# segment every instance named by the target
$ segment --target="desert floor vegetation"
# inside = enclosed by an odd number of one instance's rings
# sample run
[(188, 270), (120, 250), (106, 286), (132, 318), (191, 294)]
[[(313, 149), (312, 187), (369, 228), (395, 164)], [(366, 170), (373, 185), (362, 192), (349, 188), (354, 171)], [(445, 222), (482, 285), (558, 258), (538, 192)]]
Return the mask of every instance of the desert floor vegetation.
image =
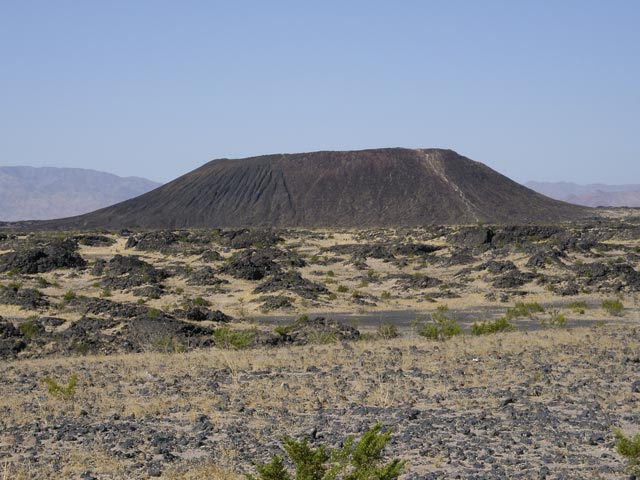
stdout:
[(462, 226), (386, 229), (250, 230), (246, 229), (108, 232), (9, 233), (0, 240), (0, 471), (0, 478), (243, 478), (282, 455), (283, 471), (295, 472), (283, 449), (283, 438), (336, 452), (349, 435), (360, 439), (375, 425), (390, 433), (381, 466), (397, 458), (403, 465), (400, 479), (479, 478), (619, 478), (625, 468), (635, 468), (636, 434), (640, 429), (640, 290), (638, 218), (627, 217), (556, 226)]
[[(393, 430), (388, 455), (406, 461), (405, 478), (448, 478), (452, 475), (517, 478), (529, 478), (547, 470), (567, 478), (589, 478), (595, 470), (601, 478), (619, 478), (625, 462), (615, 451), (615, 427), (627, 430), (640, 424), (638, 373), (640, 326), (630, 322), (596, 327), (500, 333), (480, 336), (458, 336), (435, 343), (418, 335), (343, 343), (243, 350), (212, 349), (170, 354), (154, 353), (26, 360), (1, 364), (0, 370), (4, 392), (0, 402), (0, 450), (7, 478), (36, 477), (68, 478), (87, 472), (95, 478), (144, 478), (159, 475), (164, 478), (198, 478), (194, 472), (227, 478), (255, 472), (253, 463), (267, 463), (273, 455), (282, 454), (281, 439), (285, 436), (336, 447), (347, 433), (359, 436), (377, 422)], [(47, 379), (65, 387), (73, 376), (73, 395), (52, 394)]]

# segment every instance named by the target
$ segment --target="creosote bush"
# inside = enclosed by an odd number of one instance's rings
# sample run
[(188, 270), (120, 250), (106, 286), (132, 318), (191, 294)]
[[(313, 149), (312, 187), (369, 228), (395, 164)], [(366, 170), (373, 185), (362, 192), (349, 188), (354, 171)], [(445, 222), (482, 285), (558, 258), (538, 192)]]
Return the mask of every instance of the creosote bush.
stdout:
[(177, 340), (170, 336), (164, 335), (155, 338), (152, 343), (153, 350), (162, 353), (182, 353), (185, 351), (185, 347)]
[(254, 340), (257, 334), (257, 329), (253, 328), (241, 330), (233, 330), (228, 326), (224, 326), (214, 330), (213, 334), (215, 345), (221, 348), (230, 349), (244, 349), (249, 347)]
[(389, 339), (398, 337), (399, 335), (397, 328), (394, 324), (385, 321), (380, 324), (377, 329), (377, 337), (384, 339)]
[(417, 333), (424, 337), (435, 340), (443, 340), (461, 334), (461, 328), (456, 320), (447, 316), (448, 308), (446, 305), (439, 305), (436, 311), (432, 313), (430, 321), (417, 325)]
[(614, 430), (614, 434), (616, 438), (616, 451), (623, 457), (624, 457), (627, 463), (626, 471), (633, 475), (640, 475), (640, 434), (630, 437), (625, 436), (620, 430)]
[(404, 467), (404, 462), (398, 459), (394, 459), (385, 465), (382, 459), (382, 453), (388, 442), (391, 434), (391, 430), (381, 431), (381, 424), (377, 423), (373, 428), (364, 434), (360, 440), (355, 441), (353, 436), (349, 436), (344, 442), (342, 447), (332, 450), (323, 445), (316, 448), (311, 447), (306, 439), (298, 441), (290, 437), (284, 437), (283, 442), (283, 447), (294, 469), (295, 475), (291, 474), (283, 457), (279, 455), (274, 455), (269, 463), (255, 466), (259, 476), (247, 475), (247, 480), (393, 480), (399, 477)]
[(70, 290), (66, 292), (65, 292), (63, 296), (63, 302), (67, 303), (77, 298), (77, 296), (76, 292)]
[(493, 321), (489, 321), (475, 322), (471, 325), (471, 333), (474, 335), (479, 335), (492, 334), (500, 332), (510, 331), (514, 329), (514, 327), (512, 323), (504, 317), (501, 317)]
[(567, 307), (573, 310), (574, 313), (580, 314), (584, 314), (587, 307), (587, 305), (585, 301), (576, 301), (568, 304)]
[(601, 301), (601, 307), (605, 310), (611, 315), (616, 316), (622, 316), (624, 305), (620, 299), (606, 299)]
[(562, 327), (566, 326), (566, 318), (565, 314), (556, 309), (549, 311), (549, 317), (541, 319), (541, 324), (544, 326), (548, 325), (554, 327)]
[(48, 393), (55, 397), (61, 397), (67, 399), (71, 399), (74, 395), (77, 382), (77, 374), (73, 373), (70, 377), (68, 381), (67, 385), (59, 385), (55, 380), (48, 376), (44, 376), (43, 380), (47, 386)]
[(37, 316), (35, 317), (29, 317), (24, 323), (19, 326), (19, 330), (22, 335), (27, 338), (32, 338), (36, 336), (41, 330), (41, 328), (37, 322)]
[(504, 316), (508, 321), (514, 318), (525, 317), (532, 317), (536, 313), (542, 313), (546, 310), (536, 302), (529, 303), (521, 302), (516, 302), (513, 308), (508, 309)]

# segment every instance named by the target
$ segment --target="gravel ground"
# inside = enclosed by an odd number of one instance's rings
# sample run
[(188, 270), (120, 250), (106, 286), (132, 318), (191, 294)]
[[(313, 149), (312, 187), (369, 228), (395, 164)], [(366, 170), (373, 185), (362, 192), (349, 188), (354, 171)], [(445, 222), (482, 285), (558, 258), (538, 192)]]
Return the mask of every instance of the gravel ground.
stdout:
[[(0, 400), (0, 478), (240, 478), (253, 470), (252, 463), (265, 461), (278, 452), (282, 435), (308, 438), (314, 444), (337, 446), (349, 433), (359, 435), (379, 421), (394, 431), (386, 454), (408, 460), (404, 479), (624, 479), (624, 465), (614, 449), (613, 426), (634, 434), (640, 427), (640, 325), (630, 320), (596, 327), (506, 333), (482, 337), (461, 337), (438, 343), (410, 336), (383, 341), (365, 341), (326, 345), (227, 351), (213, 348), (180, 354), (141, 354), (14, 361), (0, 365), (3, 394)], [(42, 378), (48, 375), (63, 385), (74, 372), (78, 380), (73, 397), (66, 398), (49, 394)]]

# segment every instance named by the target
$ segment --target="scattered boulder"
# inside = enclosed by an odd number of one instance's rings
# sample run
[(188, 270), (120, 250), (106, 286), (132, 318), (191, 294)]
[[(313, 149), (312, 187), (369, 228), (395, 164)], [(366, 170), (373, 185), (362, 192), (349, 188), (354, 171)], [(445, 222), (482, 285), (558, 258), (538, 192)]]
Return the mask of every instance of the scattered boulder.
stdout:
[(393, 253), (396, 255), (405, 256), (409, 256), (424, 257), (429, 255), (434, 252), (439, 251), (442, 247), (426, 244), (408, 243), (406, 244), (401, 244), (393, 246)]
[(227, 264), (220, 268), (219, 273), (228, 274), (236, 278), (255, 281), (260, 280), (267, 276), (280, 272), (282, 268), (274, 261), (278, 254), (273, 249), (248, 249), (233, 256)]
[(491, 243), (493, 247), (513, 246), (548, 240), (566, 232), (565, 227), (538, 225), (509, 225), (500, 228), (496, 228), (494, 234), (491, 239)]
[(276, 232), (270, 229), (264, 229), (257, 228), (253, 229), (225, 230), (220, 232), (219, 239), (220, 243), (234, 249), (246, 249), (251, 247), (261, 249), (261, 248), (272, 247), (282, 241), (282, 237)]
[(85, 266), (86, 262), (77, 252), (77, 243), (72, 240), (68, 239), (66, 240), (55, 240), (42, 247), (38, 247), (15, 251), (0, 255), (0, 273), (10, 271), (14, 271), (24, 274), (34, 274), (48, 272), (60, 268), (81, 268)]
[(529, 258), (526, 264), (527, 268), (546, 268), (547, 265), (563, 265), (561, 258), (566, 257), (566, 255), (561, 252), (554, 249), (544, 249), (536, 252)]
[(84, 316), (73, 322), (70, 326), (55, 337), (56, 345), (58, 349), (68, 354), (82, 355), (91, 354), (111, 354), (120, 351), (132, 351), (115, 334), (105, 333), (118, 325), (118, 322), (112, 319), (102, 319)]
[(135, 256), (128, 256), (116, 255), (107, 262), (100, 260), (96, 262), (92, 270), (92, 274), (97, 275), (107, 275), (102, 281), (103, 286), (106, 288), (123, 290), (140, 286), (144, 284), (159, 284), (169, 276), (169, 272), (159, 269)]
[(224, 259), (223, 258), (220, 253), (215, 250), (211, 249), (205, 249), (203, 253), (201, 255), (200, 260), (204, 262), (210, 262), (221, 261)]
[(184, 309), (177, 309), (172, 312), (173, 316), (193, 321), (209, 321), (227, 323), (233, 319), (219, 310), (210, 310), (205, 307), (195, 306), (191, 306)]
[(163, 285), (148, 285), (142, 287), (136, 288), (132, 290), (132, 295), (140, 297), (145, 297), (153, 299), (157, 299), (164, 295), (165, 291)]
[(475, 268), (477, 270), (485, 270), (494, 275), (503, 274), (511, 271), (518, 270), (516, 266), (513, 262), (509, 261), (502, 261), (490, 260), (490, 261), (483, 263)]
[(503, 289), (516, 288), (526, 284), (534, 280), (536, 275), (528, 272), (522, 272), (516, 269), (517, 270), (511, 270), (497, 277), (492, 283), (494, 287)]
[(351, 255), (353, 261), (364, 261), (368, 258), (373, 258), (380, 259), (387, 262), (395, 260), (395, 256), (390, 245), (384, 244), (344, 244), (342, 245), (336, 245), (324, 248), (322, 252), (331, 252), (340, 255)]
[(576, 274), (585, 286), (598, 286), (616, 291), (624, 289), (635, 292), (640, 291), (640, 273), (635, 270), (632, 266), (626, 263), (619, 263), (607, 264), (600, 262), (593, 262), (579, 265), (575, 267)]
[(479, 226), (475, 227), (464, 227), (455, 233), (449, 236), (448, 241), (461, 246), (472, 248), (490, 245), (495, 234), (495, 232), (490, 228)]
[(397, 284), (400, 288), (407, 289), (423, 289), (436, 287), (442, 284), (442, 280), (422, 274), (418, 273), (413, 275), (405, 274), (397, 274), (389, 275), (387, 279), (397, 278)]
[(311, 343), (329, 343), (337, 341), (350, 341), (357, 340), (360, 336), (360, 331), (351, 326), (323, 317), (315, 317), (314, 319), (302, 318), (291, 324), (278, 328), (278, 337), (275, 338), (276, 343), (289, 343), (297, 345), (305, 345)]
[(0, 286), (0, 304), (16, 305), (25, 309), (35, 310), (36, 309), (45, 307), (49, 305), (49, 301), (45, 297), (42, 292), (36, 289), (24, 288), (17, 284), (11, 284), (7, 286)]
[(214, 269), (208, 266), (203, 267), (198, 269), (187, 274), (187, 279), (186, 281), (187, 285), (196, 286), (218, 286), (224, 284), (228, 284), (229, 282), (216, 276), (216, 273)]
[(12, 323), (6, 320), (0, 316), (0, 339), (8, 339), (10, 338), (21, 337), (21, 333), (19, 331)]
[(287, 296), (281, 295), (269, 296), (263, 296), (258, 298), (257, 301), (262, 302), (261, 310), (267, 312), (265, 311), (282, 310), (289, 309), (293, 308), (293, 298)]
[(138, 250), (165, 252), (169, 251), (174, 244), (178, 243), (182, 239), (179, 235), (171, 231), (165, 230), (161, 230), (131, 235), (128, 239), (125, 245), (126, 249), (134, 248)]
[(254, 289), (254, 293), (267, 293), (285, 290), (296, 294), (304, 298), (315, 299), (320, 295), (329, 293), (328, 289), (322, 285), (303, 278), (298, 272), (292, 271), (287, 272), (276, 272), (264, 282)]
[(112, 245), (117, 242), (113, 239), (104, 235), (91, 234), (89, 235), (83, 235), (75, 237), (79, 243), (79, 244), (87, 246), (96, 247), (107, 247)]
[(91, 315), (95, 315), (108, 316), (114, 318), (135, 318), (141, 316), (147, 315), (150, 310), (148, 306), (144, 305), (113, 301), (105, 298), (85, 297), (79, 296), (67, 302), (67, 306), (72, 308), (84, 316)]

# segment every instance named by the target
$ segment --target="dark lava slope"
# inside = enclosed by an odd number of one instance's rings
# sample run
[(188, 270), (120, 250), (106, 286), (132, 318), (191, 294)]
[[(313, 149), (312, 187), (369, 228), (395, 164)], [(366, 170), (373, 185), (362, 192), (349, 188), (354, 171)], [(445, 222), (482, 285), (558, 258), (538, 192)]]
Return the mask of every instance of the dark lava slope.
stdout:
[(357, 151), (323, 151), (310, 153), (269, 155), (236, 160), (222, 159), (213, 161), (175, 180), (141, 196), (88, 214), (64, 219), (31, 224), (30, 228), (63, 229), (114, 228), (173, 228), (241, 226), (337, 226), (344, 227), (443, 224), (549, 222), (574, 219), (589, 215), (589, 209), (553, 200), (520, 185), (480, 163), (473, 161), (450, 150), (389, 148)]

